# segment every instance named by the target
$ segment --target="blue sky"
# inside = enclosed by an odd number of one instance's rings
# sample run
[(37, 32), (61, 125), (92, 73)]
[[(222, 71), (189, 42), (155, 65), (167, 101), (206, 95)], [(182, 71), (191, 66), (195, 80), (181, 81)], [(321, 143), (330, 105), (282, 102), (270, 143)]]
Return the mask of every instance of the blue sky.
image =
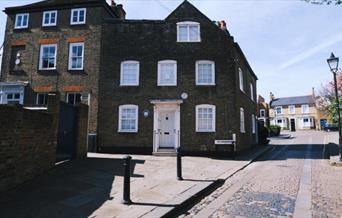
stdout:
[[(333, 79), (326, 61), (332, 51), (342, 59), (342, 37), (341, 6), (314, 5), (298, 0), (196, 0), (190, 0), (194, 5), (211, 19), (216, 21), (225, 19), (229, 31), (242, 48), (251, 66), (258, 77), (258, 93), (268, 99), (269, 93), (273, 92), (276, 97), (281, 97), (310, 94), (312, 86), (319, 90), (321, 84)], [(128, 19), (163, 19), (183, 1), (181, 0), (115, 0), (124, 5)], [(26, 4), (36, 2), (31, 0), (0, 0), (0, 11), (6, 7)], [(6, 19), (5, 13), (0, 14), (0, 43), (2, 43)]]

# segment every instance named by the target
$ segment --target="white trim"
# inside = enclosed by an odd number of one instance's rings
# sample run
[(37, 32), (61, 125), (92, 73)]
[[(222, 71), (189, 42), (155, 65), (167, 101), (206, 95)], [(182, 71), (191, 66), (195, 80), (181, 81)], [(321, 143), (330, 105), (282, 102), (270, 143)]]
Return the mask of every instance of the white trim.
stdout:
[(241, 68), (239, 68), (239, 86), (241, 91), (244, 92), (244, 79), (243, 72)]
[[(86, 22), (86, 16), (87, 18), (86, 13), (87, 15), (86, 10), (87, 12), (86, 8), (75, 8), (77, 9), (73, 9), (71, 10), (70, 19), (70, 24), (72, 25), (85, 24)], [(81, 11), (84, 10), (84, 21), (79, 21), (79, 20), (80, 16), (79, 18), (80, 11)], [(77, 21), (74, 22), (73, 19), (73, 14), (76, 10), (77, 12)]]
[(256, 132), (256, 127), (255, 116), (256, 115), (252, 114), (252, 134), (255, 134)]
[[(201, 86), (212, 86), (216, 85), (215, 82), (215, 63), (214, 61), (204, 60), (199, 60), (197, 61), (196, 62), (196, 67), (195, 65), (196, 73), (196, 85)], [(212, 80), (212, 82), (210, 83), (203, 83), (203, 82), (201, 83), (198, 81), (199, 77), (198, 75), (199, 71), (198, 73), (199, 64), (211, 64)]]
[[(296, 111), (295, 105), (289, 105), (288, 108), (288, 113), (291, 114), (295, 114), (295, 109)], [(290, 110), (293, 109), (293, 111)]]
[[(79, 42), (81, 43), (70, 43), (69, 46), (69, 57), (68, 70), (83, 70), (84, 68), (84, 51), (85, 49), (84, 42)], [(72, 50), (73, 46), (82, 46), (82, 64), (80, 68), (72, 68), (72, 60), (73, 56), (72, 55)], [(79, 58), (78, 56), (77, 58)]]
[[(177, 86), (177, 61), (173, 60), (163, 60), (158, 62), (158, 72), (157, 85), (160, 86)], [(164, 64), (174, 64), (174, 81), (169, 83), (163, 83), (161, 80), (161, 65)]]
[(39, 102), (39, 97), (40, 95), (44, 95), (44, 101), (47, 101), (48, 95), (50, 93), (44, 92), (37, 92), (36, 95), (36, 105), (40, 105)]
[[(57, 65), (57, 44), (43, 44), (45, 45), (41, 45), (40, 48), (39, 66), (39, 70), (55, 70)], [(55, 53), (54, 57), (55, 61), (54, 67), (50, 68), (44, 68), (42, 67), (43, 61), (42, 63), (43, 53), (43, 48), (46, 47), (55, 47)]]
[[(184, 21), (186, 22), (178, 22), (177, 25), (177, 42), (201, 42), (201, 36), (200, 23), (196, 22), (188, 21)], [(198, 34), (197, 39), (193, 40), (190, 39), (190, 26), (194, 26), (198, 27)], [(180, 34), (179, 30), (180, 26), (185, 26), (187, 29), (187, 39), (185, 40), (180, 40)]]
[(73, 94), (74, 96), (74, 100), (72, 104), (75, 105), (76, 103), (76, 95), (80, 94), (78, 95), (80, 95), (80, 99), (81, 101), (82, 94), (79, 92), (67, 92), (66, 95), (66, 102), (69, 103), (69, 95)]
[[(139, 86), (140, 70), (140, 65), (139, 61), (127, 60), (129, 61), (125, 61), (121, 62), (120, 73), (120, 86)], [(123, 78), (123, 65), (126, 64), (137, 64), (136, 81), (135, 83), (124, 83)]]
[[(43, 27), (56, 26), (57, 24), (58, 11), (57, 10), (54, 10), (50, 11), (44, 11), (43, 14), (42, 21), (42, 25)], [(45, 18), (46, 14), (49, 14), (49, 23), (47, 24), (45, 24)], [(53, 23), (51, 23), (51, 14), (52, 14), (55, 13), (55, 22)]]
[(254, 95), (254, 86), (252, 82), (250, 82), (250, 90), (251, 100), (254, 101), (255, 100)]
[[(123, 133), (137, 133), (138, 131), (138, 119), (139, 109), (137, 105), (129, 104), (125, 104), (127, 105), (120, 105), (119, 108), (118, 126), (118, 132)], [(132, 130), (122, 129), (121, 123), (122, 125), (122, 110), (125, 109), (135, 109), (135, 129)]]
[[(301, 105), (301, 110), (303, 114), (306, 114), (310, 113), (310, 108), (309, 104), (305, 104)], [(304, 110), (307, 109), (307, 111)]]
[[(275, 113), (276, 115), (280, 115), (284, 113), (283, 112), (282, 106), (279, 106), (275, 107)], [(280, 108), (280, 113), (277, 112), (277, 108)]]
[[(28, 28), (29, 22), (29, 13), (18, 13), (20, 14), (16, 14), (14, 26), (15, 26), (14, 29), (23, 29)], [(22, 18), (20, 26), (17, 25), (17, 20), (19, 16), (22, 16)], [(23, 22), (23, 17), (26, 16), (27, 16), (27, 23), (24, 27)]]
[[(202, 105), (196, 105), (195, 114), (196, 112), (196, 132), (215, 132), (216, 130), (216, 106), (214, 105), (204, 104), (200, 104)], [(199, 129), (198, 110), (203, 108), (208, 109), (212, 109), (212, 119), (211, 121), (212, 129), (201, 130)]]
[(245, 129), (245, 118), (244, 109), (242, 108), (240, 108), (240, 131), (241, 133), (245, 133), (246, 132)]

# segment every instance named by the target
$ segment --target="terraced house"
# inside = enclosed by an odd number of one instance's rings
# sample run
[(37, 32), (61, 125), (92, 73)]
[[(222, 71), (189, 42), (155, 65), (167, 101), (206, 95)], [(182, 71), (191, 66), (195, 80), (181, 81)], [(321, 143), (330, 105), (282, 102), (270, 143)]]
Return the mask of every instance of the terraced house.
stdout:
[[(186, 0), (163, 20), (133, 20), (125, 19), (125, 11), (113, 1), (110, 7), (104, 0), (82, 0), (62, 1), (48, 0), (43, 2), (31, 5), (5, 9), (9, 17), (7, 24), (5, 49), (6, 53), (4, 60), (2, 81), (25, 81), (35, 90), (36, 102), (41, 103), (45, 101), (45, 93), (52, 91), (61, 91), (63, 100), (72, 103), (87, 99), (90, 105), (90, 131), (97, 134), (98, 150), (104, 152), (160, 154), (164, 152), (173, 153), (179, 147), (188, 154), (214, 153), (233, 150), (237, 151), (249, 148), (256, 143), (256, 94), (257, 78), (242, 51), (229, 32), (224, 21), (218, 22), (212, 21)], [(230, 140), (235, 141), (234, 147), (226, 145)]]

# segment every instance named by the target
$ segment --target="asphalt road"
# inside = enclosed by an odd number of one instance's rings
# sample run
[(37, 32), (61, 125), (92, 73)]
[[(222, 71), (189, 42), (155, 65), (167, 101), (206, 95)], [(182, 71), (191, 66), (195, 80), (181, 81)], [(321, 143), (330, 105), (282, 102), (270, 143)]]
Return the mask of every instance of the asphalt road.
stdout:
[(342, 182), (342, 168), (330, 166), (328, 160), (324, 158), (325, 145), (331, 142), (337, 143), (337, 132), (328, 133), (315, 131), (307, 131), (302, 132), (290, 133), (293, 137), (289, 139), (272, 139), (271, 144), (275, 148), (256, 162), (255, 162), (226, 181), (223, 185), (185, 213), (180, 217), (297, 217), (303, 218), (310, 217), (342, 217), (342, 192), (339, 183)]

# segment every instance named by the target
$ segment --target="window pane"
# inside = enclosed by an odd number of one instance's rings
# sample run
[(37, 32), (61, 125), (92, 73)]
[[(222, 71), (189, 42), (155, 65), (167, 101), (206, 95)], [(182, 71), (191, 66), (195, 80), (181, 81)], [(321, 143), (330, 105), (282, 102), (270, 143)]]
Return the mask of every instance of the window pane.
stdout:
[(122, 80), (124, 84), (136, 84), (137, 82), (138, 64), (134, 63), (126, 63), (124, 64), (123, 65), (123, 76)]
[(129, 131), (133, 131), (136, 130), (136, 116), (137, 110), (134, 108), (124, 108), (122, 109), (121, 110), (121, 130)]
[(197, 113), (198, 113), (197, 115), (198, 121), (197, 119), (198, 130), (201, 131), (212, 131), (213, 129), (213, 109), (211, 108), (198, 108)]
[(78, 22), (78, 11), (73, 11), (73, 16), (72, 21), (74, 22)]
[(180, 26), (179, 27), (179, 33), (178, 31), (179, 37), (179, 41), (188, 41), (188, 27), (186, 25), (182, 25)]
[(197, 25), (190, 25), (189, 28), (190, 41), (198, 41), (200, 37), (199, 36), (199, 26)]
[(45, 13), (44, 24), (49, 24), (50, 22), (50, 13)]
[(70, 94), (69, 92), (68, 97), (68, 103), (70, 104), (74, 104), (75, 100), (75, 98), (74, 94)]
[(21, 26), (27, 26), (28, 22), (28, 17), (29, 16), (25, 15), (23, 17), (23, 25)]
[(79, 13), (79, 22), (84, 22), (85, 18), (85, 11), (84, 10), (80, 10)]
[(197, 82), (201, 84), (211, 84), (213, 83), (213, 79), (212, 64), (198, 64), (198, 80)]
[(175, 68), (175, 64), (171, 63), (164, 63), (160, 64), (160, 83), (163, 84), (173, 84), (175, 83), (176, 75)]
[(20, 16), (17, 16), (16, 26), (19, 27), (23, 26), (22, 25), (22, 15), (18, 15)]

